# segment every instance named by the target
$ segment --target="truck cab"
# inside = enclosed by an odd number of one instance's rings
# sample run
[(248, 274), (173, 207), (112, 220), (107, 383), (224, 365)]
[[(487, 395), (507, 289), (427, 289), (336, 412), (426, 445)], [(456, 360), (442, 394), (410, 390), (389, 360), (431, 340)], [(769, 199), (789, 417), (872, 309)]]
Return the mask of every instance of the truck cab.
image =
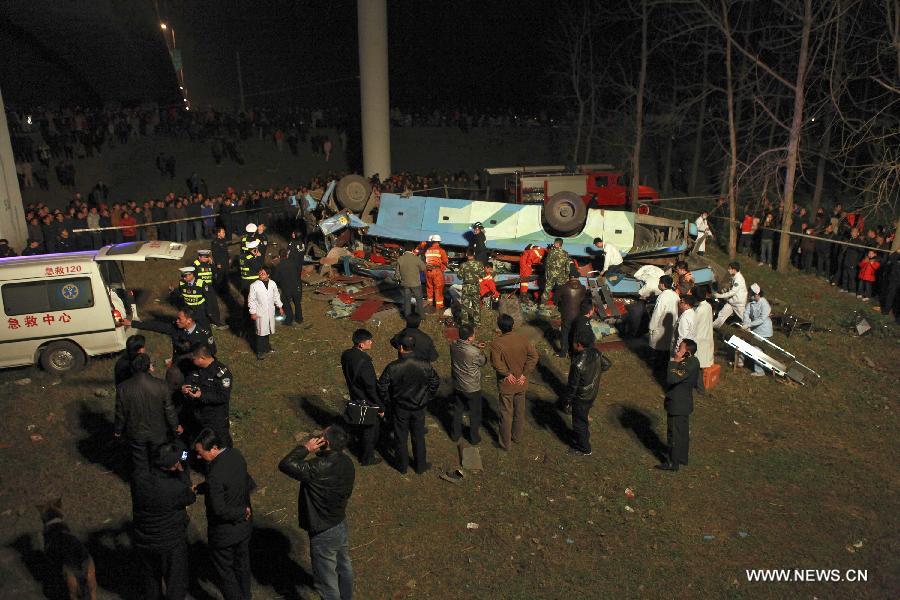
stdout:
[[(632, 210), (630, 186), (626, 176), (610, 164), (583, 164), (573, 168), (562, 165), (522, 166), (494, 168), (485, 169), (489, 175), (505, 175), (508, 202), (520, 204), (544, 204), (544, 219), (548, 230), (563, 236), (571, 235), (584, 225), (588, 208)], [(638, 189), (638, 198), (641, 205), (647, 202), (658, 203), (659, 193), (651, 187), (640, 185)]]

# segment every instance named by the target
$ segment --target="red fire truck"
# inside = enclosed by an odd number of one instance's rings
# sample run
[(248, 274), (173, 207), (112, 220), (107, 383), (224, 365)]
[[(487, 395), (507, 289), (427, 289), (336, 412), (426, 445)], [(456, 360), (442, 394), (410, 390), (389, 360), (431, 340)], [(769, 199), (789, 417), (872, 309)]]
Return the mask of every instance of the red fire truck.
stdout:
[[(573, 169), (564, 165), (518, 166), (485, 169), (489, 175), (506, 175), (507, 201), (523, 204), (545, 203), (544, 219), (553, 230), (564, 234), (580, 229), (586, 217), (588, 208), (605, 208), (632, 210), (630, 188), (624, 174), (608, 164), (583, 164)], [(638, 185), (639, 205), (647, 202), (658, 203), (659, 192), (648, 186)]]

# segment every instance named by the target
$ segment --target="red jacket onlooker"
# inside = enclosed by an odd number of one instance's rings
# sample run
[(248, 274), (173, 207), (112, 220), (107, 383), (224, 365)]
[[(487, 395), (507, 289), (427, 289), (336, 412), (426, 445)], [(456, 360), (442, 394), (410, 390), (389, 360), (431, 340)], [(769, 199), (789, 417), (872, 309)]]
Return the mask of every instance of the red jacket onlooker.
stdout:
[(123, 227), (122, 232), (122, 236), (126, 241), (135, 239), (137, 234), (135, 227), (137, 223), (136, 219), (130, 214), (126, 212), (119, 221), (119, 226)]
[(876, 273), (880, 266), (880, 261), (866, 257), (859, 263), (858, 278), (860, 281), (876, 282)]

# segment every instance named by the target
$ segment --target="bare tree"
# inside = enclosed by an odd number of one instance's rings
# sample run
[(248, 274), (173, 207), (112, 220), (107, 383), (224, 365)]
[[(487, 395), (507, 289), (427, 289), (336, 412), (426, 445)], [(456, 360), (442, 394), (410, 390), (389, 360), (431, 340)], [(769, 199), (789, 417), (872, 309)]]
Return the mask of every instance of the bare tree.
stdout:
[(647, 0), (641, 0), (641, 43), (640, 66), (636, 96), (635, 123), (635, 139), (632, 157), (632, 169), (631, 202), (634, 207), (638, 202), (638, 188), (640, 181), (640, 160), (643, 132), (644, 89), (646, 84), (646, 78), (648, 54), (648, 32), (649, 10)]

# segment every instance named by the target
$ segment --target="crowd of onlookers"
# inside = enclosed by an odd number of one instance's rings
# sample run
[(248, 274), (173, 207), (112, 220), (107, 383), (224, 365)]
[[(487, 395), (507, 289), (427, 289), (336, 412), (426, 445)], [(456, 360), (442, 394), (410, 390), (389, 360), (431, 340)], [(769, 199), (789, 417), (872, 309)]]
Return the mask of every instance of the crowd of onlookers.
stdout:
[[(791, 264), (798, 269), (822, 278), (865, 301), (883, 295), (888, 273), (883, 269), (890, 256), (889, 251), (897, 232), (888, 225), (868, 225), (861, 210), (846, 210), (840, 202), (829, 210), (819, 207), (813, 215), (803, 206), (794, 207), (791, 230), (797, 236), (791, 236)], [(738, 251), (758, 260), (760, 266), (776, 267), (783, 219), (783, 206), (764, 201), (759, 209), (748, 207), (741, 220)]]
[[(341, 178), (341, 173), (330, 172), (312, 178), (307, 185), (281, 188), (237, 190), (230, 187), (220, 194), (211, 195), (203, 179), (194, 174), (187, 178), (187, 189), (185, 194), (168, 193), (164, 198), (126, 201), (112, 201), (109, 186), (99, 181), (85, 197), (76, 192), (65, 208), (52, 209), (43, 202), (26, 205), (25, 215), (28, 229), (28, 241), (21, 253), (26, 255), (94, 249), (114, 243), (160, 239), (182, 242), (213, 237), (217, 225), (225, 226), (228, 233), (241, 232), (249, 222), (278, 226), (282, 222), (295, 221), (302, 204), (297, 200), (311, 194), (319, 198), (330, 180)], [(372, 178), (373, 186), (380, 192), (404, 193), (447, 185), (449, 189), (476, 188), (479, 175), (472, 177), (464, 172), (446, 174), (401, 172), (384, 179)], [(313, 210), (304, 225), (309, 230), (322, 215)], [(0, 251), (1, 256), (14, 255), (14, 250), (4, 246)], [(162, 154), (159, 163), (161, 173), (166, 167), (166, 159)]]
[[(281, 109), (255, 108), (237, 112), (218, 111), (212, 108), (185, 110), (181, 107), (138, 106), (115, 108), (70, 107), (58, 109), (39, 107), (29, 110), (8, 109), (6, 113), (20, 184), (27, 189), (36, 185), (46, 190), (54, 173), (60, 185), (70, 190), (76, 188), (76, 160), (100, 155), (106, 149), (148, 136), (165, 136), (209, 144), (217, 165), (227, 158), (243, 165), (239, 144), (253, 137), (269, 141), (280, 151), (287, 149), (297, 156), (302, 145), (308, 144), (312, 153), (322, 155), (329, 161), (337, 144), (346, 152), (352, 116), (339, 108), (324, 109), (295, 106)], [(464, 131), (477, 127), (540, 127), (560, 124), (563, 120), (548, 115), (546, 111), (528, 112), (512, 110), (481, 111), (457, 109), (402, 109), (396, 106), (390, 113), (392, 125), (398, 127), (456, 127)], [(322, 129), (337, 130), (337, 140), (332, 140)]]

